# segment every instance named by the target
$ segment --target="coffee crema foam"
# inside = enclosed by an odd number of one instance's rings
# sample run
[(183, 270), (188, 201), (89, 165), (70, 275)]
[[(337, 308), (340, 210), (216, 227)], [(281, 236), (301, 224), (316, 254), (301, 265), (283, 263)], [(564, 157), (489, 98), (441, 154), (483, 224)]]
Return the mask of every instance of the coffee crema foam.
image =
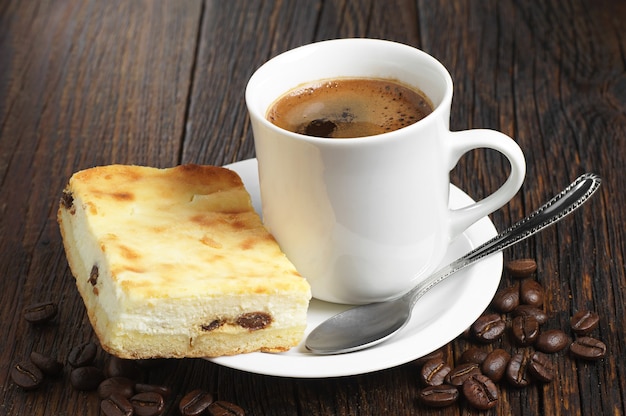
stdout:
[(288, 92), (275, 101), (268, 111), (266, 118), (277, 126), (293, 132), (311, 136), (330, 138), (355, 138), (375, 135), (389, 132), (411, 125), (425, 117), (433, 111), (433, 106), (428, 98), (420, 91), (388, 79), (364, 78), (346, 78), (320, 81), (298, 87)]

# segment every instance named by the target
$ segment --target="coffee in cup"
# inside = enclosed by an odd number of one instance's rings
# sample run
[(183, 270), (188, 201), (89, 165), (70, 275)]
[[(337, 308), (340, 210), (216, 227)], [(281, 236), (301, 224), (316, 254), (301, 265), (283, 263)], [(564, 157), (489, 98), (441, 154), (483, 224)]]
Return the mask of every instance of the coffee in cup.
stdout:
[(354, 138), (370, 136), (386, 133), (405, 127), (422, 119), (433, 111), (432, 103), (422, 92), (394, 80), (369, 78), (340, 78), (318, 81), (300, 86), (281, 96), (270, 108), (266, 116), (268, 120), (277, 126), (296, 133), (317, 137), (332, 138)]

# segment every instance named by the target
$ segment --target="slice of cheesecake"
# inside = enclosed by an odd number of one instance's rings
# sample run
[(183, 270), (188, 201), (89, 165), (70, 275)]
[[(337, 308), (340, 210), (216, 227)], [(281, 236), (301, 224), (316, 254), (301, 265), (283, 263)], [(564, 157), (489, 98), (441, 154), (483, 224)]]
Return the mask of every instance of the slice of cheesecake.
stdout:
[(103, 348), (110, 353), (123, 358), (186, 357), (212, 357), (258, 351), (277, 352), (286, 350), (298, 344), (304, 333), (311, 288), (282, 252), (253, 209), (249, 196), (236, 172), (221, 167), (186, 165), (165, 169), (135, 166), (113, 165), (93, 168), (74, 173), (63, 193), (58, 213), (58, 218), (67, 258), (93, 327)]

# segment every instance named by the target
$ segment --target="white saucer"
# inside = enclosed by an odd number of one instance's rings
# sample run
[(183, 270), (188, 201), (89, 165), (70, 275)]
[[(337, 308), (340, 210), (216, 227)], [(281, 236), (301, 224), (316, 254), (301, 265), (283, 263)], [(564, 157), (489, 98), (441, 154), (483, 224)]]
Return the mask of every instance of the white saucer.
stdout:
[[(289, 351), (280, 354), (252, 353), (226, 357), (210, 358), (212, 362), (231, 368), (267, 375), (300, 378), (323, 378), (361, 374), (389, 368), (403, 364), (430, 353), (454, 339), (475, 321), (490, 303), (499, 285), (503, 265), (502, 254), (498, 253), (488, 257), (460, 272), (427, 293), (416, 305), (410, 322), (401, 332), (383, 343), (369, 349), (347, 354), (324, 356), (311, 354), (302, 343)], [(485, 217), (471, 227), (451, 245), (442, 265), (448, 263), (496, 235), (496, 230), (489, 218)], [(249, 159), (226, 166), (239, 174), (251, 196), (254, 207), (260, 214), (261, 208), (256, 159)], [(348, 306), (328, 303), (313, 299), (309, 306), (307, 334), (317, 325), (331, 316), (348, 308)], [(472, 203), (472, 199), (456, 187), (451, 186), (451, 206), (456, 208)]]

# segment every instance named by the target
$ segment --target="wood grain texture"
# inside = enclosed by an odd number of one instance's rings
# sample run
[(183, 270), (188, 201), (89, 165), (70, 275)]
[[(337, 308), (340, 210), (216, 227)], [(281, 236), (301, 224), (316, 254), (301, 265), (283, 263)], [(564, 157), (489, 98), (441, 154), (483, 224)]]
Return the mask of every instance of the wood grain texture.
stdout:
[[(608, 345), (608, 357), (594, 364), (570, 359), (565, 352), (553, 356), (558, 371), (554, 382), (518, 390), (503, 384), (497, 408), (484, 414), (598, 415), (626, 413), (626, 310), (625, 174), (626, 147), (626, 3), (608, 0), (577, 0), (529, 2), (515, 0), (389, 1), (184, 0), (180, 1), (0, 1), (0, 328), (0, 415), (99, 415), (99, 400), (94, 394), (74, 391), (68, 384), (68, 370), (35, 392), (23, 392), (8, 379), (11, 366), (34, 350), (64, 359), (75, 344), (95, 339), (67, 265), (55, 219), (58, 199), (65, 183), (73, 171), (100, 164), (131, 163), (162, 167), (191, 162), (221, 165), (254, 156), (254, 147), (244, 100), (245, 83), (256, 68), (280, 52), (315, 41), (343, 37), (373, 37), (403, 42), (420, 48), (436, 57), (449, 69), (455, 84), (450, 129), (487, 128), (503, 131), (521, 144), (529, 169), (523, 189), (508, 205), (490, 216), (499, 230), (525, 216), (584, 171), (593, 171), (603, 176), (603, 187), (589, 204), (554, 227), (505, 252), (505, 258), (534, 257), (539, 263), (537, 278), (546, 288), (545, 310), (550, 314), (549, 328), (567, 328), (570, 315), (583, 308), (597, 311), (602, 318), (595, 334)], [(204, 387), (219, 398), (240, 404), (251, 415), (278, 415), (477, 414), (464, 402), (442, 410), (427, 409), (416, 401), (419, 387), (415, 362), (371, 374), (324, 380), (298, 380), (251, 374), (199, 360), (166, 360), (143, 372), (142, 381), (172, 386), (174, 393), (168, 403), (167, 414), (177, 414), (176, 404), (185, 392)], [(463, 157), (452, 173), (453, 182), (478, 199), (495, 190), (505, 180), (509, 164), (494, 151), (475, 151)], [(60, 314), (50, 326), (33, 327), (21, 317), (24, 305), (47, 299), (59, 301)], [(451, 365), (471, 343), (461, 338), (443, 348)], [(499, 343), (480, 348), (517, 350), (506, 337)], [(502, 286), (513, 283), (504, 273)]]

